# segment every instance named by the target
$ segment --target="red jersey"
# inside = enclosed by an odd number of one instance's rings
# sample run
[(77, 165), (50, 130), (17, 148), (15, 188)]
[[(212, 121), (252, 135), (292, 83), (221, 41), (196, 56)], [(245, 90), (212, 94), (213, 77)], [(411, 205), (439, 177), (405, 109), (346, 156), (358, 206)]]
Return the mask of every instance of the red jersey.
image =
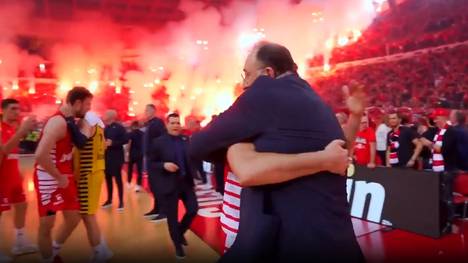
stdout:
[[(56, 166), (60, 173), (66, 175), (73, 175), (73, 166), (72, 155), (73, 147), (71, 134), (67, 131), (65, 137), (56, 142), (56, 144), (50, 153), (53, 162)], [(56, 116), (60, 116), (64, 118), (63, 114), (62, 115), (59, 111), (48, 119)], [(46, 172), (38, 165), (36, 165), (37, 170)], [(40, 140), (43, 134), (41, 133)], [(48, 120), (45, 124), (47, 125)]]
[(240, 198), (242, 189), (237, 177), (234, 175), (230, 169), (229, 164), (226, 163), (225, 174), (225, 183), (223, 201), (221, 219), (220, 219), (223, 232), (225, 233), (225, 252), (231, 247), (234, 242), (238, 232), (239, 227), (240, 215), (240, 204), (241, 200)]
[(356, 162), (356, 164), (361, 165), (367, 165), (370, 161), (370, 143), (375, 143), (376, 141), (376, 137), (375, 132), (372, 128), (368, 128), (366, 129), (357, 133), (354, 148), (354, 154)]
[[(7, 155), (3, 157), (2, 161), (0, 165), (0, 211), (8, 210), (11, 204), (25, 203), (26, 197), (24, 193), (23, 180), (20, 174), (19, 167), (19, 150), (17, 146)], [(1, 138), (2, 144), (6, 144), (16, 133), (16, 127), (9, 124), (5, 122), (1, 122)]]
[[(15, 176), (19, 176), (19, 154), (18, 156), (19, 151), (18, 146), (11, 151), (8, 155), (4, 156), (0, 166), (0, 175), (4, 174), (10, 176), (8, 177)], [(1, 132), (2, 130), (1, 136), (2, 144), (4, 145), (15, 135), (16, 131), (16, 127), (10, 125), (2, 121), (1, 124)]]
[[(62, 175), (68, 175), (69, 183), (66, 188), (59, 188), (57, 180), (51, 175), (44, 170), (41, 166), (36, 164), (36, 168), (34, 180), (36, 189), (38, 204), (39, 215), (42, 217), (52, 215), (57, 211), (70, 210), (79, 210), (80, 206), (79, 204), (76, 183), (73, 174), (72, 150), (73, 150), (71, 135), (67, 129), (65, 137), (57, 141), (50, 153), (52, 160), (56, 167)], [(60, 113), (57, 113), (51, 117), (58, 116), (64, 116)]]

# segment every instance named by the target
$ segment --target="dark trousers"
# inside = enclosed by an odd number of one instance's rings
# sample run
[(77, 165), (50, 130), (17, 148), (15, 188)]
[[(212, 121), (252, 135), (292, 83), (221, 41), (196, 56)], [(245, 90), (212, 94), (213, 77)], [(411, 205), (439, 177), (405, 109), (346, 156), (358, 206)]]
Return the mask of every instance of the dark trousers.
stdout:
[(386, 151), (377, 151), (377, 154), (382, 162), (382, 166), (386, 166)]
[(224, 183), (225, 185), (224, 178), (224, 171), (225, 169), (224, 162), (216, 162), (218, 163), (214, 163), (214, 172), (216, 183), (216, 192), (221, 193), (219, 194), (224, 194)]
[(113, 192), (113, 178), (115, 178), (115, 181), (118, 189), (119, 205), (123, 205), (123, 191), (122, 174), (123, 162), (106, 162), (106, 166), (105, 173), (108, 196), (107, 200), (108, 202), (112, 202)]
[(128, 173), (127, 175), (128, 183), (131, 183), (133, 176), (133, 170), (135, 164), (137, 168), (137, 185), (141, 186), (142, 185), (143, 165), (143, 157), (134, 156), (130, 156), (128, 166)]
[[(172, 240), (176, 248), (181, 246), (181, 238), (189, 228), (198, 211), (198, 205), (195, 193), (191, 187), (186, 187), (188, 188), (181, 191), (177, 190), (171, 193), (162, 196), (163, 200), (163, 210), (167, 217), (168, 228)], [(186, 212), (179, 224), (178, 219), (178, 205), (180, 199), (183, 203), (186, 209)]]
[(207, 182), (207, 177), (206, 173), (203, 168), (203, 161), (199, 161), (201, 162), (197, 162), (193, 165), (195, 165), (196, 169), (200, 175), (201, 178), (200, 178), (203, 184), (206, 184)]
[(154, 200), (152, 212), (159, 214), (161, 213), (159, 201), (161, 201), (157, 192), (156, 184), (155, 179), (155, 175), (150, 175), (149, 173), (148, 177), (148, 181), (151, 192), (153, 196), (153, 202)]

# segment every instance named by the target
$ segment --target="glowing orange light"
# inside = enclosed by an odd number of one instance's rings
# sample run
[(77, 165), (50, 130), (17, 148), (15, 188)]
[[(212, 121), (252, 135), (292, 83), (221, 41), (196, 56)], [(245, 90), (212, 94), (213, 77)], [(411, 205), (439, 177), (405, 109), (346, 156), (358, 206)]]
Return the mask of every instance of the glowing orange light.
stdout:
[(29, 181), (28, 179), (27, 188), (29, 192), (30, 192), (34, 191), (35, 187), (34, 189), (34, 182), (30, 179)]
[(325, 43), (325, 47), (328, 49), (332, 49), (334, 44), (333, 43), (333, 39), (328, 39)]
[(91, 93), (95, 93), (97, 90), (99, 85), (98, 81), (91, 81), (88, 86), (88, 87), (91, 92)]
[(18, 82), (16, 81), (15, 80), (12, 84), (12, 90), (18, 90), (19, 88)]
[(28, 91), (29, 94), (35, 94), (36, 92), (36, 90), (34, 86), (31, 86)]

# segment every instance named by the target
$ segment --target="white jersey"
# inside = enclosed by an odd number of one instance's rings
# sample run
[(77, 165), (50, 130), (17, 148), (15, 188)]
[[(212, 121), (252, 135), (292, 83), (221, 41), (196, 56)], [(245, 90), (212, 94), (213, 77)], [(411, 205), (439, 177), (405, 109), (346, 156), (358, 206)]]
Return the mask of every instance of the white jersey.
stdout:
[(379, 151), (386, 151), (387, 149), (387, 138), (388, 134), (391, 130), (392, 129), (385, 124), (383, 123), (379, 125), (376, 130), (376, 150)]

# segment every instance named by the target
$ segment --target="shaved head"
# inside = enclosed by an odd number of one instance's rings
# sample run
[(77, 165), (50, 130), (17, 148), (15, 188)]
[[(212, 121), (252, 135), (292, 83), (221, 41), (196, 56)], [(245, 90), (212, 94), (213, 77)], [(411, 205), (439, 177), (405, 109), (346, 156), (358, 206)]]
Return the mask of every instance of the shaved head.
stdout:
[(111, 109), (105, 112), (103, 120), (106, 125), (107, 125), (111, 124), (117, 120), (117, 112), (115, 110)]

